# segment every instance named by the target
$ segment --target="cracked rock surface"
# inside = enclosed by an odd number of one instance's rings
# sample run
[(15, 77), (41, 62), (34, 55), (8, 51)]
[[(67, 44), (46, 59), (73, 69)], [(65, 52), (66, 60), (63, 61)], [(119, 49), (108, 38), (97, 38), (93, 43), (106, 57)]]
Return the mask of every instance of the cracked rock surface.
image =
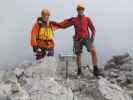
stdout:
[[(101, 77), (97, 78), (93, 77), (92, 72), (92, 70), (88, 68), (83, 68), (84, 75), (80, 77), (76, 77), (75, 71), (76, 69), (76, 65), (74, 64), (70, 64), (69, 67), (69, 74), (68, 72), (69, 77), (67, 79), (65, 78), (66, 72), (65, 74), (66, 68), (64, 64), (58, 63), (56, 58), (52, 57), (46, 57), (46, 58), (34, 64), (23, 64), (16, 67), (10, 70), (1, 70), (0, 77), (0, 100), (132, 100), (131, 96), (132, 96), (128, 89), (121, 86), (124, 84), (120, 82), (112, 82), (112, 80), (115, 80), (117, 75), (115, 72), (121, 73), (115, 69), (115, 71), (111, 73), (115, 73), (115, 77), (112, 78), (108, 72), (106, 72), (110, 70), (110, 67), (106, 68), (107, 64), (105, 67), (105, 78)], [(117, 62), (117, 64), (122, 64), (123, 67), (125, 63), (126, 62)], [(131, 87), (131, 81), (130, 84), (126, 87)], [(121, 80), (125, 79), (125, 75)], [(124, 70), (124, 67), (121, 69)], [(130, 78), (131, 79), (131, 74), (130, 76), (129, 74)]]

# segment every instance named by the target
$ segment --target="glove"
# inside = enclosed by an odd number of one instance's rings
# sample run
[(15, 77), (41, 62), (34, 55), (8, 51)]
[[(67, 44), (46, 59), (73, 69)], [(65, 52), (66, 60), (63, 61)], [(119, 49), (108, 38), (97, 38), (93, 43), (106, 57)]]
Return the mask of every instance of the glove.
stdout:
[(33, 52), (37, 52), (38, 48), (38, 46), (33, 46)]
[(94, 40), (94, 36), (92, 34), (90, 40), (93, 44)]

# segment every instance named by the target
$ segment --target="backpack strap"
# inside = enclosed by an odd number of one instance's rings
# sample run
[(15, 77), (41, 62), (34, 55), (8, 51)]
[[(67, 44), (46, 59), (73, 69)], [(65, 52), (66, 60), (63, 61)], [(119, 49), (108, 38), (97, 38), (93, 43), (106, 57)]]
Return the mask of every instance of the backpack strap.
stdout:
[(39, 37), (39, 33), (42, 26), (43, 21), (42, 18), (43, 17), (38, 17), (37, 19), (37, 23), (39, 27), (39, 30), (37, 36), (37, 40), (41, 39)]
[(39, 29), (37, 35), (37, 40), (41, 39), (39, 37), (39, 33), (41, 28), (41, 24), (37, 23), (39, 25)]
[(50, 22), (50, 27), (52, 31), (52, 35), (54, 36), (54, 29), (53, 29), (51, 21)]

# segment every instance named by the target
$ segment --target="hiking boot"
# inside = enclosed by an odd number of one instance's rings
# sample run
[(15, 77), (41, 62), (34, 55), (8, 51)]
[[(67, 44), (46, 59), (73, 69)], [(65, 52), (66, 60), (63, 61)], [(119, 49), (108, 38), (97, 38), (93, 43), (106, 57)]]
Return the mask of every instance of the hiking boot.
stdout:
[(94, 66), (93, 69), (93, 75), (97, 77), (100, 76), (102, 76), (97, 66)]
[(78, 67), (77, 76), (83, 75), (81, 67)]

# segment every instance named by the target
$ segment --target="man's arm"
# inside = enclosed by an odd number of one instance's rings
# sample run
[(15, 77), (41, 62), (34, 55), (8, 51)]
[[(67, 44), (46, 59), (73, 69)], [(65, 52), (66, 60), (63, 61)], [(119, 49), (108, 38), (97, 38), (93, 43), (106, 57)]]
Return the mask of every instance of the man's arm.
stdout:
[(93, 36), (95, 36), (96, 30), (93, 24), (93, 23), (89, 17), (88, 20), (88, 24), (90, 25), (88, 25), (91, 31)]
[(73, 25), (73, 18), (70, 18), (63, 21), (58, 23), (59, 22), (56, 22), (52, 21), (52, 25), (54, 25), (54, 27), (58, 28), (56, 29), (61, 28), (67, 28)]
[(34, 47), (32, 46), (37, 46), (36, 37), (38, 33), (39, 29), (39, 25), (36, 23), (35, 23), (32, 29), (31, 34), (31, 46)]
[(92, 38), (90, 38), (93, 43), (96, 32), (95, 26), (93, 24), (90, 18), (88, 18), (88, 22), (89, 26), (88, 24), (90, 31), (91, 29), (91, 34), (92, 32), (91, 37)]

